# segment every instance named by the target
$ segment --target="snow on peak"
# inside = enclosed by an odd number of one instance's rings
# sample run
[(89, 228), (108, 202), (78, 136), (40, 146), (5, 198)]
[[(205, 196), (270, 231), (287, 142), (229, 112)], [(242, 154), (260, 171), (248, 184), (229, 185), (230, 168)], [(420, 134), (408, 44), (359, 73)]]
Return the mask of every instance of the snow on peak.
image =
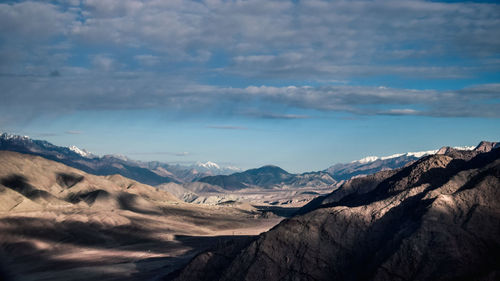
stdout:
[(209, 161), (208, 161), (204, 163), (197, 163), (197, 166), (202, 167), (208, 169), (220, 169), (220, 166), (217, 164), (213, 162)]
[(7, 140), (27, 140), (31, 138), (28, 136), (23, 136), (11, 134), (6, 133), (2, 133), (0, 136), (0, 138)]
[(431, 155), (436, 154), (438, 150), (428, 150), (430, 151), (413, 152), (406, 153), (406, 155), (411, 156), (413, 156), (419, 158), (427, 155)]
[(455, 148), (453, 149), (462, 150), (466, 150), (468, 151), (473, 150), (477, 147), (473, 146), (457, 146), (452, 148)]
[(379, 157), (375, 156), (367, 156), (369, 157), (361, 158), (363, 159), (353, 161), (353, 163), (355, 162), (363, 164), (373, 162), (379, 159)]
[(386, 160), (400, 157), (404, 156), (409, 157), (414, 157), (419, 158), (424, 156), (429, 155), (435, 154), (438, 150), (428, 150), (430, 151), (411, 152), (395, 154), (387, 156), (380, 157), (376, 156), (370, 156), (351, 162), (353, 163), (357, 163), (364, 164), (373, 162), (379, 160)]
[[(364, 164), (373, 162), (379, 160), (386, 160), (404, 156), (409, 157), (413, 157), (420, 158), (424, 156), (436, 154), (439, 150), (429, 150), (427, 151), (411, 152), (395, 154), (387, 156), (380, 157), (376, 156), (370, 156), (363, 158), (362, 159), (353, 161), (352, 163), (357, 163)], [(458, 147), (453, 147), (454, 149), (461, 150), (474, 150), (476, 146), (456, 146)]]
[[(387, 156), (380, 157), (381, 160), (384, 160), (391, 159), (403, 156), (407, 154), (408, 153), (397, 153), (399, 154), (395, 154)], [(411, 151), (410, 154), (412, 153)]]
[(88, 158), (93, 156), (93, 154), (84, 149), (81, 149), (73, 145), (68, 147), (69, 149), (70, 150), (80, 155), (80, 156)]

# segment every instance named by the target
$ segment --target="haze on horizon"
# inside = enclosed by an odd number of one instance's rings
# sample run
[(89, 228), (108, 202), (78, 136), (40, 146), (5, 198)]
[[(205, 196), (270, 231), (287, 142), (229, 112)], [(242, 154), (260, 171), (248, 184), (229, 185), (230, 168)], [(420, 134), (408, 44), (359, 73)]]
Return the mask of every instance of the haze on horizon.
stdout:
[(97, 154), (124, 154), (134, 159), (181, 163), (213, 161), (220, 164), (251, 168), (267, 164), (275, 164), (291, 172), (322, 170), (335, 163), (352, 161), (367, 156), (436, 149), (443, 145), (458, 146), (475, 145), (481, 140), (500, 141), (500, 4), (489, 1), (243, 1), (76, 0), (68, 1), (3, 1), (0, 7), (0, 131), (27, 135), (59, 145), (76, 145)]

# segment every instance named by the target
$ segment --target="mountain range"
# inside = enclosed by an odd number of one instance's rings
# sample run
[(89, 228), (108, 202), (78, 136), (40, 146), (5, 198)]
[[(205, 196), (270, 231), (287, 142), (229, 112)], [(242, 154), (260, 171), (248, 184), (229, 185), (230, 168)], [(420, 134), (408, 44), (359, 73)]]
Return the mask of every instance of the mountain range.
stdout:
[[(436, 154), (439, 150), (428, 150), (430, 151), (410, 152), (381, 157), (375, 156), (369, 156), (359, 160), (353, 161), (349, 163), (340, 163), (334, 165), (324, 170), (337, 180), (347, 180), (357, 176), (368, 175), (384, 170), (389, 170), (402, 167), (424, 156)], [(454, 149), (461, 150), (473, 150), (475, 146), (467, 146), (463, 147), (454, 147)]]
[[(304, 173), (300, 174), (291, 174), (279, 167), (270, 165), (237, 173), (226, 175), (209, 176), (198, 179), (198, 181), (207, 183), (219, 186), (227, 190), (238, 190), (251, 187), (262, 187), (268, 189), (272, 188), (295, 187), (333, 187), (338, 186), (338, 183), (356, 177), (364, 176), (375, 173), (380, 171), (396, 169), (409, 164), (424, 156), (436, 154), (446, 148), (441, 148), (443, 149), (418, 152), (411, 152), (382, 157), (372, 156), (348, 163), (342, 163), (336, 164), (322, 171)], [(467, 151), (474, 150), (476, 147), (457, 147), (453, 148), (447, 148), (448, 150)]]
[(219, 186), (227, 190), (236, 190), (254, 187), (260, 187), (265, 189), (289, 187), (315, 186), (320, 187), (331, 186), (338, 182), (325, 172), (314, 172), (299, 174), (291, 174), (279, 167), (271, 165), (267, 165), (259, 168), (247, 170), (243, 172), (226, 175), (210, 176), (199, 179), (198, 181), (207, 183)]
[(426, 156), (404, 167), (380, 172), (364, 177), (355, 178), (346, 182), (330, 194), (320, 197), (302, 208), (298, 215), (283, 221), (271, 230), (245, 242), (221, 245), (195, 257), (184, 269), (166, 276), (163, 280), (245, 280), (249, 281), (272, 280), (500, 280), (500, 150), (498, 143), (483, 142), (473, 150), (460, 150), (447, 147), (434, 154)]
[[(117, 174), (151, 185), (158, 185), (170, 182), (187, 185), (190, 190), (189, 183), (197, 181), (220, 187), (224, 190), (233, 191), (248, 188), (262, 188), (266, 189), (279, 188), (318, 187), (326, 188), (338, 186), (339, 182), (353, 178), (370, 174), (385, 170), (400, 168), (419, 159), (420, 157), (437, 153), (439, 150), (434, 150), (419, 152), (411, 152), (382, 157), (371, 156), (353, 162), (336, 164), (322, 171), (293, 174), (286, 171), (279, 167), (270, 165), (244, 171), (234, 167), (222, 167), (213, 162), (199, 163), (189, 166), (164, 163), (157, 161), (144, 162), (133, 160), (127, 157), (119, 155), (111, 155), (97, 156), (84, 149), (75, 146), (65, 147), (57, 146), (43, 140), (35, 140), (28, 137), (3, 133), (0, 137), (0, 150), (7, 150), (41, 156), (96, 175), (110, 175)], [(456, 147), (457, 150), (471, 150), (475, 147)]]
[(119, 174), (146, 184), (155, 185), (171, 182), (183, 183), (192, 181), (205, 176), (233, 173), (240, 170), (233, 167), (222, 167), (212, 162), (200, 163), (190, 166), (186, 166), (163, 163), (158, 161), (146, 162), (136, 161), (120, 155), (111, 155), (97, 156), (85, 150), (75, 146), (65, 147), (57, 146), (43, 140), (35, 140), (28, 137), (4, 133), (0, 135), (0, 150), (5, 150), (41, 156), (96, 175), (106, 175)]
[[(77, 163), (78, 156), (106, 161), (106, 156), (98, 157), (81, 149), (56, 147), (46, 142), (21, 138), (16, 149), (28, 146), (30, 153), (0, 151), (0, 274), (2, 280), (19, 276), (21, 280), (38, 280), (42, 277), (48, 280), (249, 280), (500, 280), (500, 143), (482, 142), (473, 149), (444, 147), (427, 155), (405, 155), (419, 157), (398, 168), (382, 170), (370, 175), (358, 176), (336, 183), (333, 191), (309, 201), (290, 217), (281, 221), (276, 214), (245, 203), (226, 201), (211, 206), (185, 203), (163, 189), (163, 184), (155, 187), (118, 175), (97, 176), (33, 154), (42, 151), (51, 157)], [(308, 184), (322, 175), (327, 179), (334, 178), (324, 171), (296, 175), (275, 166), (266, 166), (230, 175), (207, 178), (221, 180), (213, 185), (206, 182), (190, 182), (192, 192), (224, 192), (241, 183), (239, 192), (259, 186), (261, 193), (281, 191), (289, 186)], [(365, 159), (352, 164), (364, 164), (401, 157), (401, 155), (384, 159)], [(275, 212), (285, 207), (273, 205)], [(181, 186), (171, 181), (165, 185)], [(134, 161), (116, 156), (122, 161)]]

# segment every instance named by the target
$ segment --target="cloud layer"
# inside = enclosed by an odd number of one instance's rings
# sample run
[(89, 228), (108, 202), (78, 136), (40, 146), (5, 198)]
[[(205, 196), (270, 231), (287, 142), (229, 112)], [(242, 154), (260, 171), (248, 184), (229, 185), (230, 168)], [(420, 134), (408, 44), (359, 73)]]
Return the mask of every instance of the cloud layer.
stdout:
[[(205, 112), (242, 115), (250, 117), (292, 119), (310, 118), (308, 114), (296, 113), (295, 109), (368, 115), (408, 115), (486, 117), (500, 117), (498, 75), (500, 68), (500, 5), (480, 3), (446, 3), (422, 1), (227, 1), (217, 0), (195, 1), (82, 0), (78, 1), (23, 1), (0, 4), (0, 84), (2, 88), (0, 109), (14, 119), (20, 110), (34, 114), (52, 113), (57, 114), (78, 110), (146, 109), (168, 109), (183, 112)], [(396, 77), (386, 79), (415, 79), (423, 81), (439, 81), (482, 80), (456, 90), (420, 90), (428, 87), (399, 86), (391, 87), (366, 86), (361, 82), (374, 77)]]
[(250, 86), (242, 88), (223, 87), (207, 85), (187, 85), (181, 81), (166, 80), (156, 75), (145, 77), (87, 77), (79, 79), (43, 77), (0, 77), (0, 82), (3, 86), (1, 109), (5, 112), (14, 111), (23, 114), (27, 111), (61, 113), (82, 110), (107, 110), (152, 109), (201, 114), (205, 113), (220, 114), (234, 114), (252, 117), (276, 119), (302, 119), (310, 116), (299, 114), (290, 114), (289, 110), (312, 110), (320, 112), (343, 112), (362, 115), (420, 115), (442, 117), (500, 117), (500, 84), (487, 84), (464, 88), (459, 90), (422, 90), (343, 85), (329, 86), (288, 86), (284, 87), (264, 86)]

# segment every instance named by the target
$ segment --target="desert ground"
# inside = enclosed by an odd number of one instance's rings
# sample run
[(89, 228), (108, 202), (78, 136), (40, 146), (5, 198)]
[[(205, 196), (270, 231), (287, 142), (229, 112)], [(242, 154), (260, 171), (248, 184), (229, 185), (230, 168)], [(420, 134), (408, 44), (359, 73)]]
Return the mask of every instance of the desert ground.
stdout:
[(148, 280), (175, 270), (199, 252), (218, 243), (223, 243), (228, 240), (245, 238), (266, 231), (280, 221), (280, 217), (262, 218), (259, 212), (244, 210), (229, 206), (219, 207), (194, 207), (182, 204), (175, 206), (163, 207), (160, 213), (135, 212), (127, 210), (91, 210), (79, 209), (47, 210), (7, 213), (0, 214), (0, 227), (1, 255), (5, 273), (13, 280)]
[(218, 205), (201, 205), (184, 203), (165, 191), (118, 176), (95, 176), (43, 158), (11, 152), (0, 152), (0, 240), (1, 274), (5, 280), (154, 280), (180, 268), (198, 253), (208, 248), (234, 241), (250, 239), (256, 235), (273, 227), (284, 218), (273, 213), (283, 214), (282, 208), (257, 208), (245, 203), (229, 203)]

